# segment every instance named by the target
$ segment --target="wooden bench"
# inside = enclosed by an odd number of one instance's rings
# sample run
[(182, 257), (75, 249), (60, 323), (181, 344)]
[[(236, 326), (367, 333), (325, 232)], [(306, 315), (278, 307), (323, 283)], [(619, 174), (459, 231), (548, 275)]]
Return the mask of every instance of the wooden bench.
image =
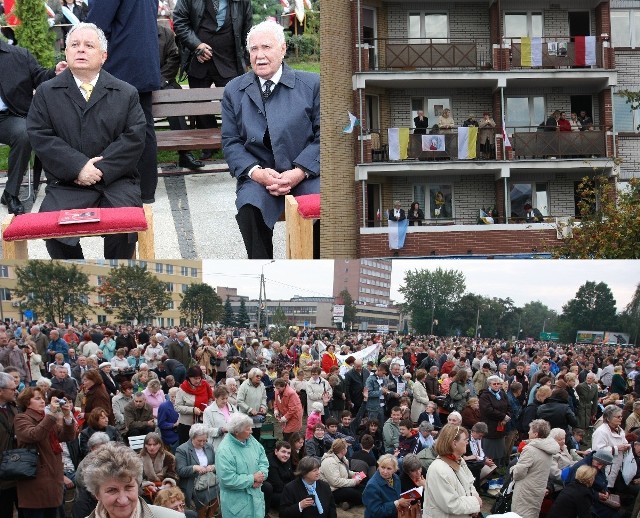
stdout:
[[(187, 116), (210, 115), (217, 116), (221, 114), (221, 104), (224, 88), (218, 87), (214, 88), (172, 89), (154, 91), (152, 97), (152, 113), (154, 118), (162, 118), (176, 116)], [(219, 127), (210, 129), (166, 130), (156, 130), (157, 146), (158, 151), (190, 151), (204, 149), (221, 149), (221, 131)]]
[(320, 218), (320, 194), (312, 194), (295, 197), (290, 195), (285, 195), (285, 223), (286, 245), (286, 259), (313, 259), (313, 226), (314, 220)]
[(2, 250), (4, 259), (28, 259), (28, 252), (27, 241), (37, 239), (47, 239), (59, 237), (86, 237), (135, 232), (138, 234), (138, 258), (150, 260), (155, 258), (154, 241), (153, 216), (150, 204), (143, 207), (101, 208), (101, 222), (84, 223), (67, 225), (58, 224), (59, 211), (53, 212), (29, 213), (16, 216), (12, 214), (7, 215), (2, 223)]

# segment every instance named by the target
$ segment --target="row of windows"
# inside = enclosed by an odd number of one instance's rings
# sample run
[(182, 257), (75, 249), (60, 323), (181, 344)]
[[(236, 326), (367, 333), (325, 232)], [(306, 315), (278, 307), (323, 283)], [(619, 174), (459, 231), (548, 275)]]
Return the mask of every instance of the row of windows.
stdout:
[(361, 280), (361, 284), (365, 284), (377, 286), (382, 287), (390, 288), (390, 282), (383, 281), (379, 281), (367, 278), (362, 278)]
[(361, 268), (360, 270), (360, 274), (363, 275), (367, 275), (373, 277), (381, 278), (390, 280), (391, 276), (391, 274), (390, 273), (386, 273), (374, 270), (370, 270), (366, 268)]
[(359, 303), (364, 304), (388, 304), (388, 299), (382, 299), (375, 297), (369, 297), (361, 296), (359, 299)]
[(377, 295), (384, 296), (388, 296), (389, 292), (384, 290), (380, 290), (371, 288), (360, 287), (359, 292), (361, 293)]
[(363, 266), (368, 266), (377, 268), (381, 270), (386, 270), (391, 272), (392, 266), (390, 262), (386, 261), (375, 260), (369, 259), (362, 259), (359, 263)]

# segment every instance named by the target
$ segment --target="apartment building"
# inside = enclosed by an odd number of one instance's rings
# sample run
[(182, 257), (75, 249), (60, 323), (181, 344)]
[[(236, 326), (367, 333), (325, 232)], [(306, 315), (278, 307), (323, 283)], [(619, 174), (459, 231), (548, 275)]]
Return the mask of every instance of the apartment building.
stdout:
[[(353, 0), (349, 17), (333, 17), (331, 29), (322, 26), (323, 34), (345, 30), (353, 36), (347, 56), (351, 72), (349, 99), (352, 111), (361, 121), (349, 140), (323, 131), (323, 174), (323, 212), (351, 197), (357, 221), (353, 228), (340, 227), (341, 236), (323, 235), (325, 249), (331, 249), (331, 239), (339, 241), (333, 257), (341, 257), (340, 246), (352, 239), (352, 254), (357, 257), (389, 257), (387, 213), (397, 199), (406, 212), (414, 201), (425, 211), (422, 226), (410, 226), (400, 256), (539, 256), (559, 240), (558, 225), (576, 219), (580, 183), (583, 177), (604, 174), (616, 185), (637, 174), (640, 146), (635, 129), (640, 119), (616, 93), (621, 88), (639, 89), (637, 43), (640, 38), (640, 5), (626, 0), (499, 0), (451, 0), (447, 1)], [(576, 131), (553, 131), (540, 127), (555, 110), (580, 114), (583, 110), (592, 121)], [(489, 153), (483, 157), (479, 139), (474, 146), (468, 144), (464, 122), (472, 116), (479, 122), (487, 111), (496, 128), (489, 131)], [(329, 82), (334, 95), (323, 97), (323, 111), (343, 107), (345, 92), (323, 68), (323, 81)], [(355, 182), (345, 179), (344, 150), (351, 145)], [(429, 119), (425, 136), (415, 132), (414, 120), (419, 110)], [(433, 128), (447, 107), (453, 116), (452, 128)], [(543, 222), (530, 221), (527, 203), (540, 212)], [(493, 210), (493, 223), (487, 225), (480, 216)], [(336, 78), (343, 72), (334, 61)]]
[[(185, 325), (185, 321), (181, 316), (179, 308), (182, 299), (182, 295), (191, 284), (198, 284), (203, 282), (202, 262), (198, 260), (158, 260), (150, 261), (128, 260), (87, 260), (72, 261), (89, 277), (89, 285), (96, 288), (102, 284), (108, 275), (111, 269), (120, 266), (141, 266), (160, 280), (166, 283), (166, 288), (171, 297), (169, 305), (165, 311), (153, 318), (149, 324), (162, 327), (169, 326)], [(17, 283), (16, 267), (24, 267), (25, 262), (4, 260), (0, 265), (0, 320), (9, 319), (19, 321), (26, 320), (24, 312), (30, 309), (27, 307), (21, 307), (19, 301), (11, 294)], [(86, 295), (87, 302), (91, 305), (94, 312), (88, 319), (94, 323), (112, 323), (116, 320), (114, 316), (109, 315), (98, 305), (102, 297), (95, 293)], [(39, 315), (34, 315), (34, 319), (39, 319)]]
[(334, 260), (333, 296), (337, 298), (343, 290), (347, 290), (356, 303), (387, 305), (391, 304), (390, 296), (392, 264), (391, 260), (365, 259), (359, 260)]

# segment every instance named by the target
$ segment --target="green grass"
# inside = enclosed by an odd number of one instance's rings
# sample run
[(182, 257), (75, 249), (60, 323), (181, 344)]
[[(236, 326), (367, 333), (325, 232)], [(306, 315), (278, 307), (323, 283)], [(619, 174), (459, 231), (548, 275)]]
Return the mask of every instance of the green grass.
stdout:
[[(289, 65), (296, 70), (306, 71), (320, 73), (320, 61), (308, 61), (306, 62), (289, 62)], [(158, 163), (164, 163), (177, 162), (178, 158), (178, 152), (163, 151), (158, 153)], [(6, 171), (8, 167), (8, 156), (9, 150), (8, 146), (0, 145), (0, 170)], [(221, 151), (217, 151), (213, 156), (214, 159), (219, 159), (223, 158)], [(199, 153), (195, 152), (194, 155), (198, 157)], [(184, 84), (187, 84), (185, 80)]]

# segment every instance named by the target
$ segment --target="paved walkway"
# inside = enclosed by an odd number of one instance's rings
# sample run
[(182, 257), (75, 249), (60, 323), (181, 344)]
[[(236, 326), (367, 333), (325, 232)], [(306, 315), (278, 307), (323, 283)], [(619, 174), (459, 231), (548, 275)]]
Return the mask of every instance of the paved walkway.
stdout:
[[(194, 174), (170, 174), (180, 171), (165, 167), (165, 172), (160, 176), (153, 206), (156, 259), (247, 259), (243, 242), (235, 220), (235, 192), (236, 182), (228, 172), (205, 172)], [(86, 259), (98, 259), (103, 257), (103, 238), (83, 238), (81, 242)], [(274, 256), (279, 259), (285, 257), (284, 221), (276, 224), (274, 236)], [(30, 241), (28, 245), (30, 259), (49, 259), (44, 241)], [(26, 211), (37, 212), (44, 196), (45, 185), (42, 185), (34, 204), (25, 203)], [(0, 193), (4, 188), (7, 177), (5, 173), (0, 175)], [(211, 162), (205, 167), (211, 171), (221, 165)], [(7, 213), (5, 206), (0, 206), (0, 218), (4, 218)]]

